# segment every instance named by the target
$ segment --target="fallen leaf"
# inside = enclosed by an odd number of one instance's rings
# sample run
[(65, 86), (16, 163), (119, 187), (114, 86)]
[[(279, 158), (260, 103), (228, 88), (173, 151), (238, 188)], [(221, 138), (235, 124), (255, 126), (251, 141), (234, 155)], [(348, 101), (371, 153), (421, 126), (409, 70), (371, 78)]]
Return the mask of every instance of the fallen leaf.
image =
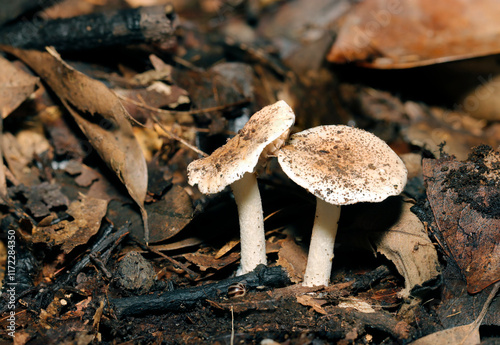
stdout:
[(238, 261), (241, 254), (233, 252), (228, 254), (221, 258), (216, 259), (214, 255), (205, 254), (197, 253), (189, 253), (182, 255), (186, 260), (197, 266), (201, 271), (205, 271), (210, 268), (212, 269), (219, 270)]
[(54, 154), (58, 157), (62, 157), (62, 159), (69, 159), (83, 160), (93, 149), (89, 142), (81, 140), (69, 127), (63, 115), (64, 108), (58, 106), (49, 106), (38, 115), (44, 125), (44, 129), (48, 135), (54, 151)]
[(459, 266), (467, 282), (467, 289), (469, 293), (477, 293), (500, 279), (500, 239), (498, 229), (500, 229), (500, 210), (498, 206), (500, 179), (500, 152), (492, 150), (486, 146), (480, 146), (475, 148), (467, 161), (461, 162), (452, 157), (446, 157), (439, 159), (423, 159), (424, 180), (427, 187), (427, 196), (438, 228), (446, 244), (445, 251)]
[(277, 264), (283, 267), (286, 271), (290, 279), (293, 283), (297, 283), (302, 282), (306, 266), (307, 260), (307, 255), (303, 248), (296, 244), (292, 236), (288, 236), (287, 239), (282, 242), (281, 247), (278, 252), (278, 257)]
[(344, 17), (336, 40), (327, 56), (327, 60), (335, 63), (356, 62), (364, 66), (375, 68), (406, 68), (500, 53), (498, 37), (500, 26), (497, 19), (500, 15), (500, 8), (495, 0), (442, 0), (438, 2), (431, 0), (398, 1), (374, 0), (360, 2)]
[(31, 75), (15, 65), (15, 64), (0, 56), (0, 69), (2, 72), (0, 75), (0, 117), (5, 118), (34, 92), (36, 87), (39, 82), (38, 78)]
[(413, 204), (404, 203), (402, 209), (401, 215), (398, 221), (388, 230), (378, 234), (374, 241), (377, 251), (385, 256), (394, 263), (399, 273), (405, 278), (405, 288), (399, 293), (403, 297), (409, 297), (411, 293), (416, 290), (424, 288), (439, 277), (440, 273), (440, 265), (438, 259), (437, 252), (427, 234), (423, 225), (416, 215), (412, 213), (410, 209)]
[[(148, 118), (148, 114), (151, 110), (146, 109), (145, 107), (162, 108), (168, 107), (174, 109), (179, 106), (189, 104), (190, 100), (186, 91), (175, 85), (168, 85), (162, 82), (157, 81), (146, 88), (138, 89), (114, 89), (114, 90), (124, 102), (124, 106), (131, 116), (141, 121)], [(173, 123), (175, 120), (175, 115), (173, 114), (169, 116), (163, 115), (168, 113), (164, 112), (161, 117), (166, 121), (163, 123)]]
[(374, 313), (376, 312), (370, 304), (363, 300), (358, 298), (352, 297), (348, 298), (344, 298), (340, 299), (338, 305), (336, 305), (340, 308), (352, 308), (363, 313)]
[(135, 139), (128, 115), (116, 95), (102, 83), (86, 76), (67, 65), (53, 49), (49, 49), (49, 53), (32, 50), (23, 50), (2, 46), (1, 48), (19, 58), (32, 68), (51, 88), (58, 96), (101, 157), (126, 187), (130, 195), (140, 208), (144, 224), (144, 241), (149, 242), (149, 234), (146, 210), (144, 208), (144, 202), (147, 190), (147, 171), (146, 162), (140, 147)]
[(35, 227), (33, 230), (33, 242), (38, 243), (45, 243), (50, 247), (60, 245), (63, 252), (68, 253), (78, 245), (86, 244), (91, 237), (97, 233), (100, 227), (102, 218), (106, 215), (108, 201), (87, 197), (80, 201), (73, 201), (66, 212), (73, 217), (73, 220), (64, 220), (56, 224), (45, 227)]
[(12, 199), (26, 200), (25, 205), (26, 209), (36, 218), (46, 217), (50, 214), (51, 210), (58, 208), (66, 208), (69, 204), (68, 197), (62, 193), (60, 184), (51, 184), (47, 182), (43, 182), (31, 187), (21, 185), (9, 188), (9, 193)]
[(232, 250), (238, 245), (240, 244), (240, 241), (238, 240), (231, 240), (227, 242), (226, 242), (223, 247), (219, 249), (215, 256), (216, 259), (218, 259), (222, 257)]
[(474, 322), (464, 325), (447, 329), (434, 333), (428, 335), (410, 343), (412, 345), (433, 345), (437, 344), (450, 345), (476, 345), (481, 343), (479, 328), (493, 299), (497, 293), (500, 286), (500, 283), (496, 283), (483, 307), (482, 311)]
[[(13, 63), (0, 56), (0, 71), (3, 71), (0, 75), (0, 133), (3, 133), (3, 118), (5, 118), (31, 95), (34, 91), (39, 82), (39, 79), (24, 71)], [(0, 195), (3, 199), (7, 197), (7, 188), (5, 176), (5, 168), (2, 161), (0, 164)], [(0, 158), (2, 158), (4, 153), (1, 144), (0, 147)]]
[(162, 241), (171, 238), (180, 232), (185, 226), (191, 222), (194, 212), (191, 199), (184, 189), (178, 185), (174, 185), (163, 197), (160, 201), (146, 205), (149, 214), (150, 222), (150, 241), (153, 243)]
[(28, 186), (39, 184), (39, 171), (31, 166), (31, 158), (23, 157), (22, 150), (15, 136), (8, 132), (4, 132), (1, 137), (1, 142), (2, 152), (8, 167), (16, 179), (18, 183)]
[(322, 304), (326, 303), (327, 302), (316, 299), (309, 295), (298, 295), (296, 298), (298, 303), (302, 304), (302, 305), (311, 307), (317, 312), (324, 315), (329, 314), (322, 308)]

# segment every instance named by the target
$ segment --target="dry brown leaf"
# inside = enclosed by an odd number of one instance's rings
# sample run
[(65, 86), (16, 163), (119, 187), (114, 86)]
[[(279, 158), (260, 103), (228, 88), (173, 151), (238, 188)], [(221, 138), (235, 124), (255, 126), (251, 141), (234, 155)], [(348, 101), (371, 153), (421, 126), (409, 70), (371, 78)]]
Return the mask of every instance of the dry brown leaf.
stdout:
[[(126, 109), (131, 115), (131, 116), (140, 121), (143, 121), (149, 117), (150, 107), (157, 108), (175, 108), (183, 104), (188, 104), (190, 100), (186, 91), (175, 85), (168, 85), (162, 82), (155, 82), (146, 88), (136, 89), (114, 89), (114, 90), (124, 102), (123, 103)], [(162, 119), (162, 123), (167, 124), (173, 124), (176, 120), (176, 114), (161, 110), (156, 113)]]
[(147, 205), (147, 208), (151, 222), (150, 225), (150, 241), (153, 243), (163, 241), (177, 235), (185, 226), (191, 222), (194, 212), (191, 199), (183, 187), (176, 184), (158, 201)]
[(283, 267), (287, 272), (290, 279), (293, 283), (300, 283), (303, 279), (307, 261), (307, 256), (303, 248), (296, 244), (292, 237), (288, 237), (281, 245), (281, 247), (278, 252), (278, 257), (277, 264)]
[(217, 259), (212, 255), (197, 253), (189, 253), (182, 255), (186, 260), (197, 266), (201, 271), (205, 271), (210, 268), (213, 269), (218, 270), (222, 269), (227, 266), (236, 262), (240, 257), (240, 253), (231, 253), (221, 258)]
[(381, 253), (394, 263), (399, 272), (405, 279), (405, 288), (400, 293), (401, 296), (408, 297), (414, 288), (423, 287), (427, 282), (435, 280), (440, 275), (440, 266), (438, 260), (437, 253), (425, 230), (423, 225), (415, 214), (411, 212), (410, 208), (412, 205), (408, 203), (404, 203), (401, 215), (397, 223), (374, 240), (378, 252)]
[[(33, 93), (39, 81), (39, 79), (25, 72), (6, 59), (0, 56), (0, 85), (0, 133), (3, 133), (3, 118), (6, 117)], [(0, 164), (0, 196), (3, 198), (7, 198), (7, 190), (5, 176), (5, 168), (2, 161)], [(0, 158), (3, 157), (4, 151), (1, 144), (0, 147)]]
[(100, 227), (102, 218), (106, 215), (108, 201), (88, 197), (80, 201), (73, 201), (66, 212), (74, 218), (72, 221), (64, 220), (56, 224), (45, 227), (35, 227), (33, 230), (33, 242), (38, 243), (45, 243), (49, 246), (61, 245), (61, 250), (67, 254), (74, 248), (79, 245), (87, 243), (90, 238), (97, 233)]
[(38, 169), (33, 168), (29, 165), (32, 157), (28, 158), (23, 156), (21, 148), (15, 136), (8, 132), (2, 133), (1, 143), (3, 154), (8, 166), (18, 183), (28, 186), (35, 185), (40, 182), (38, 178)]
[(419, 66), (499, 53), (500, 47), (498, 37), (500, 30), (500, 7), (496, 0), (413, 0), (399, 1), (373, 0), (360, 2), (345, 16), (336, 41), (327, 56), (328, 61), (338, 63), (357, 62), (364, 66), (379, 68), (402, 68)]
[(342, 308), (352, 308), (363, 313), (374, 313), (376, 312), (370, 304), (363, 300), (359, 298), (354, 297), (350, 297), (348, 298), (344, 298), (340, 299), (338, 304), (337, 307)]
[(56, 93), (75, 120), (92, 145), (125, 186), (132, 198), (140, 208), (144, 223), (146, 243), (149, 241), (147, 214), (144, 208), (144, 202), (147, 191), (147, 169), (146, 162), (140, 147), (135, 139), (129, 117), (117, 96), (102, 83), (86, 76), (67, 65), (53, 49), (49, 49), (49, 53), (32, 50), (22, 50), (3, 46), (2, 49), (18, 57), (32, 68), (52, 89)]
[(22, 70), (11, 62), (1, 56), (0, 57), (0, 77), (0, 114), (2, 118), (6, 117), (23, 102), (33, 93), (39, 81), (39, 79)]
[(232, 250), (238, 245), (240, 244), (240, 241), (238, 240), (231, 240), (227, 242), (226, 242), (223, 247), (219, 249), (215, 256), (216, 259), (218, 259), (222, 257)]
[(325, 303), (323, 300), (323, 302), (319, 300), (313, 298), (312, 296), (308, 295), (298, 295), (296, 298), (298, 303), (299, 303), (305, 306), (309, 306), (311, 307), (317, 312), (321, 314), (326, 315), (327, 313), (322, 307), (321, 305)]

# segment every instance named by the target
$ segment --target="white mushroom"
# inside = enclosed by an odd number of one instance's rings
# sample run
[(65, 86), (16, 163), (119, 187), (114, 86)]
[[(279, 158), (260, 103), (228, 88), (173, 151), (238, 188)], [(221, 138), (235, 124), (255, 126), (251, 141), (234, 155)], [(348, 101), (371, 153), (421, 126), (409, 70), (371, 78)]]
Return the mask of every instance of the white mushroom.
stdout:
[(407, 170), (400, 158), (383, 140), (364, 130), (341, 125), (331, 125), (312, 128), (291, 136), (289, 142), (277, 152), (278, 160), (284, 172), (295, 182), (316, 196), (317, 200), (316, 212), (303, 285), (308, 286), (328, 285), (332, 266), (333, 250), (340, 214), (340, 205), (354, 204), (360, 202), (379, 202), (392, 195), (396, 195), (402, 192), (407, 180)]
[(291, 108), (283, 100), (266, 107), (254, 114), (241, 130), (223, 146), (217, 149), (208, 157), (194, 161), (188, 165), (188, 180), (191, 185), (197, 184), (200, 191), (205, 194), (211, 194), (221, 192), (226, 186), (231, 185), (239, 214), (241, 253), (241, 264), (237, 274), (241, 275), (252, 271), (258, 264), (266, 264), (265, 238), (262, 205), (256, 177), (254, 171), (261, 156), (265, 156), (281, 146), (288, 136), (289, 131), (295, 120), (295, 116)]

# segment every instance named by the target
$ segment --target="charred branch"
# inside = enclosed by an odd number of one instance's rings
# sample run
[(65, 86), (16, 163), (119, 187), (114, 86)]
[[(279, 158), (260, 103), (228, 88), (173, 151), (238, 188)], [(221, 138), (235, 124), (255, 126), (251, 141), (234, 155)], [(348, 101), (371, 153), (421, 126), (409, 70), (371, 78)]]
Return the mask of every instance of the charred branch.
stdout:
[(6, 27), (0, 30), (0, 44), (13, 46), (18, 48), (43, 50), (46, 46), (51, 46), (60, 51), (74, 51), (114, 46), (119, 46), (143, 43), (167, 43), (173, 40), (174, 24), (175, 14), (171, 5), (157, 6), (89, 14), (70, 18), (33, 22), (21, 21)]
[(209, 299), (214, 299), (222, 294), (226, 294), (230, 285), (239, 282), (244, 282), (247, 290), (251, 290), (261, 286), (272, 287), (282, 287), (289, 284), (289, 279), (286, 273), (280, 266), (274, 267), (267, 267), (263, 265), (259, 265), (255, 270), (247, 274), (225, 280), (215, 283), (202, 286), (171, 291), (162, 294), (158, 294), (114, 299), (110, 300), (111, 305), (118, 317), (156, 313), (163, 313), (169, 311), (181, 311), (194, 306), (199, 302)]

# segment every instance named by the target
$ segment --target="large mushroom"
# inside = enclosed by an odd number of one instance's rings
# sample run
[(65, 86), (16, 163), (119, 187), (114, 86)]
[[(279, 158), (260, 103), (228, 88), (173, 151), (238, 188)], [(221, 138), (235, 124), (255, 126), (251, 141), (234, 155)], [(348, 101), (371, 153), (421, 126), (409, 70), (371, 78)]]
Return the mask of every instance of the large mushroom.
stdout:
[(295, 120), (295, 116), (291, 108), (283, 100), (268, 106), (255, 113), (240, 131), (223, 146), (214, 151), (210, 156), (191, 162), (188, 167), (188, 181), (191, 186), (197, 184), (200, 191), (205, 194), (217, 193), (223, 190), (226, 186), (230, 185), (238, 208), (240, 231), (241, 257), (240, 264), (237, 275), (245, 274), (255, 269), (258, 264), (266, 264), (265, 238), (262, 205), (256, 177), (254, 171), (259, 162), (259, 158), (270, 155), (284, 143)]
[(315, 195), (317, 200), (316, 212), (303, 284), (305, 286), (328, 286), (334, 253), (334, 245), (340, 214), (340, 206), (362, 202), (379, 202), (390, 196), (400, 194), (405, 186), (407, 178), (407, 170), (401, 159), (383, 140), (364, 130), (341, 125), (331, 125), (312, 128), (292, 135), (288, 143), (277, 152), (278, 161), (284, 172), (296, 183)]

